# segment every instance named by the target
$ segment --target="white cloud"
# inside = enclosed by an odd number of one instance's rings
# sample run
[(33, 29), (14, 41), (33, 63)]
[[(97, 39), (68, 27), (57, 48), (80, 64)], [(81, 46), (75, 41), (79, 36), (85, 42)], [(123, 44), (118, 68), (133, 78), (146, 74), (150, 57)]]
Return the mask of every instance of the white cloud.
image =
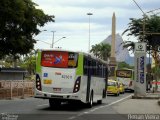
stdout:
[[(112, 15), (114, 11), (116, 15), (116, 29), (117, 27), (116, 32), (121, 34), (128, 26), (127, 25), (129, 22), (129, 18), (138, 18), (142, 17), (142, 13), (132, 0), (78, 0), (80, 1), (74, 0), (32, 0), (39, 5), (38, 8), (42, 9), (45, 13), (51, 15), (55, 15), (55, 23), (50, 23), (46, 24), (44, 28), (40, 28), (43, 30), (43, 29), (47, 29), (47, 32), (44, 32), (38, 35), (36, 38), (40, 40), (46, 40), (47, 42), (51, 42), (52, 38), (52, 33), (49, 31), (56, 31), (55, 35), (55, 39), (58, 39), (64, 36), (68, 38), (62, 40), (57, 43), (56, 44), (63, 47), (63, 48), (70, 49), (77, 49), (85, 51), (89, 50), (88, 49), (88, 20), (89, 16), (85, 15), (89, 12), (93, 13), (90, 20), (91, 30), (91, 37), (92, 41), (91, 44), (95, 44), (98, 43), (103, 40), (109, 35), (111, 34), (111, 27)], [(155, 9), (159, 7), (160, 1), (158, 0), (136, 0), (139, 5), (143, 10), (145, 12)], [(39, 43), (35, 46), (41, 48), (48, 46), (41, 43)], [(124, 36), (123, 36), (125, 40), (128, 37)]]

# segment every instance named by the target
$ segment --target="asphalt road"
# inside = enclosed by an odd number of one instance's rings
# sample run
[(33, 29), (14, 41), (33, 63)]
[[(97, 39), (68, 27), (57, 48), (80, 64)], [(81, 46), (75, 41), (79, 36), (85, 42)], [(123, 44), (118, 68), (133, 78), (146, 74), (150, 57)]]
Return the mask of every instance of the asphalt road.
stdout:
[(130, 96), (131, 96), (131, 93), (124, 93), (126, 94), (121, 94), (121, 95), (117, 97), (115, 96), (107, 96), (107, 99), (104, 100), (102, 104), (94, 104), (92, 108), (86, 108), (85, 105), (81, 104), (65, 104), (65, 103), (57, 108), (50, 108), (48, 102), (48, 100), (46, 100), (34, 98), (16, 99), (12, 100), (0, 100), (0, 118), (1, 120), (5, 120), (5, 118), (9, 118), (11, 117), (16, 119), (14, 120), (73, 120), (91, 120), (101, 120), (105, 119), (106, 120), (106, 117), (110, 120), (113, 118), (115, 120), (115, 118), (122, 118), (122, 120), (124, 116), (120, 116), (115, 113), (117, 113), (113, 108), (112, 110), (112, 105), (113, 105), (117, 104), (123, 100), (124, 100)]

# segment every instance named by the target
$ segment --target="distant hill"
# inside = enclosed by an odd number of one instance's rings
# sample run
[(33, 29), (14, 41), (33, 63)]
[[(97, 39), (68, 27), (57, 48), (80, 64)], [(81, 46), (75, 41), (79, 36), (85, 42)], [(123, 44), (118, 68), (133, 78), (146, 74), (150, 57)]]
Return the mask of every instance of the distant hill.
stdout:
[[(115, 48), (116, 52), (115, 50), (116, 54), (116, 59), (118, 62), (127, 61), (125, 60), (129, 59), (130, 55), (129, 56), (129, 52), (127, 48), (123, 48), (122, 44), (120, 44), (124, 42), (123, 41), (122, 37), (118, 34), (116, 34)], [(104, 40), (101, 42), (104, 43), (106, 44), (106, 43), (111, 45), (112, 35), (109, 36)]]
[[(116, 58), (117, 62), (121, 62), (125, 61), (127, 63), (131, 65), (134, 65), (134, 57), (130, 56), (129, 52), (127, 48), (123, 48), (122, 44), (120, 44), (124, 42), (123, 41), (122, 37), (118, 34), (116, 34), (115, 48), (116, 52), (115, 50), (116, 54)], [(102, 43), (106, 44), (110, 44), (111, 46), (112, 35), (109, 35), (106, 39), (101, 42)], [(149, 58), (147, 58), (147, 63), (149, 63), (148, 60), (149, 62)]]

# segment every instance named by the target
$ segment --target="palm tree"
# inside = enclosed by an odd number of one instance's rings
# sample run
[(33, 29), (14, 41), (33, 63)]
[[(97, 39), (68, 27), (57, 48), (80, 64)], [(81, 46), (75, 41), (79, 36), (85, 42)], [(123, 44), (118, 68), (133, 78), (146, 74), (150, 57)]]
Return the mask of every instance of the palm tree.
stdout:
[(92, 45), (92, 48), (90, 52), (94, 54), (95, 56), (104, 60), (107, 61), (110, 56), (111, 48), (112, 47), (108, 44), (99, 43), (101, 44)]
[(128, 50), (134, 52), (135, 48), (135, 43), (132, 41), (125, 41), (120, 44), (124, 47), (122, 48), (128, 48)]
[(111, 46), (109, 44), (105, 44), (101, 43), (100, 46), (101, 46), (100, 53), (101, 59), (105, 60), (106, 61), (107, 61), (111, 54)]
[(100, 46), (101, 48), (100, 44), (94, 44), (96, 45), (92, 45), (92, 47), (90, 51), (92, 53), (97, 57), (100, 57)]

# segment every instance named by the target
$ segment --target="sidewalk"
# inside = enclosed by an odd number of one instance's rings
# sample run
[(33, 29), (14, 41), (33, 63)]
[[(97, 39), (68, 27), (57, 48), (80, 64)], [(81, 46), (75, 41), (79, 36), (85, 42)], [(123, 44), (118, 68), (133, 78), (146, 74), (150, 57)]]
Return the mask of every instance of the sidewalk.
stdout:
[(137, 97), (133, 96), (132, 95), (132, 99), (160, 99), (160, 92), (155, 92), (157, 93), (146, 93), (146, 96), (135, 96)]
[(160, 97), (160, 93), (148, 93), (146, 97), (141, 97), (137, 98), (137, 99), (133, 97), (134, 99), (131, 98), (124, 101), (114, 106), (113, 107), (114, 110), (118, 112), (116, 113), (123, 114), (160, 114), (160, 99), (157, 99)]

